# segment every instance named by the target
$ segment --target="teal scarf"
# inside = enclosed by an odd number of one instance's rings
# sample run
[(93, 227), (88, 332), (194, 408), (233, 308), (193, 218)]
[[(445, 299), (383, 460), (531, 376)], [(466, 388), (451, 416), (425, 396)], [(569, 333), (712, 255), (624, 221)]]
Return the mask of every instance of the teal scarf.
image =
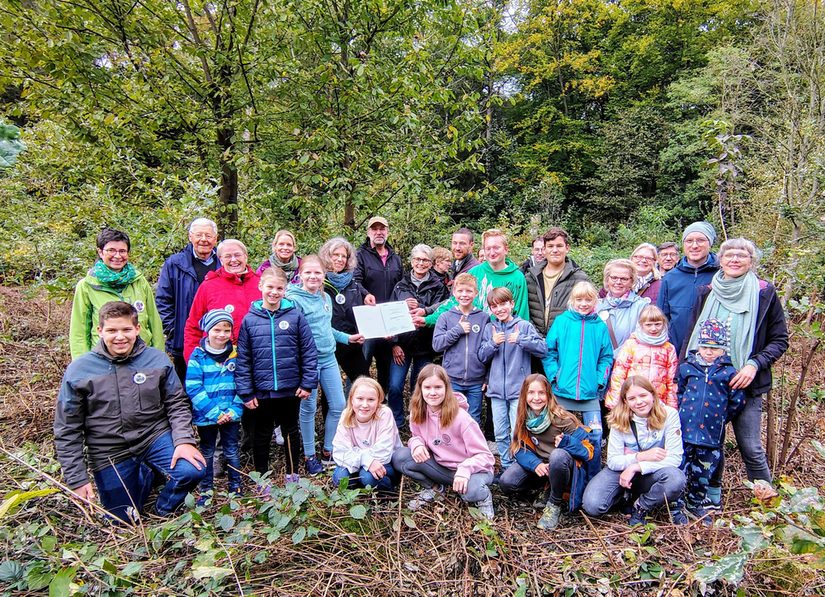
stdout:
[(549, 428), (552, 422), (552, 418), (547, 407), (546, 407), (537, 415), (533, 415), (531, 409), (527, 408), (527, 419), (525, 424), (528, 430), (535, 435), (541, 434)]
[(331, 271), (326, 273), (326, 279), (337, 291), (342, 291), (349, 286), (353, 279), (353, 272), (344, 272), (336, 273)]
[(119, 294), (137, 278), (138, 274), (137, 270), (128, 262), (120, 271), (116, 271), (106, 266), (102, 260), (97, 260), (90, 273), (100, 282), (101, 286), (105, 287)]

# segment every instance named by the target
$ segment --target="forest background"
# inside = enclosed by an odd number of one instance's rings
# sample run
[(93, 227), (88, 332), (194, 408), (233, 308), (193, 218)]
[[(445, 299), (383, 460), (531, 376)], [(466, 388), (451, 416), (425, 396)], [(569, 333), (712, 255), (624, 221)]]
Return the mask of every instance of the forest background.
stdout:
[[(724, 236), (748, 236), (764, 251), (760, 275), (776, 283), (792, 321), (792, 353), (777, 396), (773, 464), (789, 464), (808, 435), (823, 395), (819, 361), (825, 280), (825, 13), (815, 0), (417, 0), (226, 0), (222, 2), (152, 0), (0, 0), (0, 263), (0, 282), (45, 291), (50, 299), (65, 300), (94, 259), (94, 236), (104, 224), (123, 229), (133, 237), (132, 261), (154, 281), (164, 259), (185, 244), (185, 226), (197, 215), (218, 219), (222, 236), (244, 239), (255, 264), (267, 256), (272, 235), (281, 227), (297, 234), (299, 255), (316, 250), (323, 240), (340, 233), (360, 244), (368, 218), (379, 213), (391, 221), (390, 241), (403, 256), (417, 242), (447, 246), (456, 226), (506, 228), (516, 257), (526, 258), (531, 237), (554, 224), (573, 233), (573, 256), (596, 281), (607, 258), (627, 255), (638, 242), (677, 240), (687, 222), (707, 217)], [(151, 530), (160, 540), (107, 559), (91, 567), (55, 556), (57, 543), (39, 544), (35, 563), (0, 563), (0, 578), (30, 589), (42, 582), (77, 587), (76, 578), (105, 577), (112, 587), (132, 587), (157, 559), (182, 532), (199, 539), (200, 590), (216, 590), (259, 566), (257, 551), (233, 567), (231, 541), (247, 541), (235, 512), (221, 512), (206, 542), (202, 525)], [(466, 567), (433, 570), (459, 584), (429, 586), (461, 592), (470, 576), (531, 592), (584, 574), (602, 594), (631, 581), (635, 591), (662, 585), (675, 560), (662, 546), (652, 555), (649, 534), (632, 539), (611, 530), (630, 555), (618, 557), (632, 571), (622, 577), (606, 546), (561, 581), (553, 568), (536, 577), (495, 559), (519, 541), (483, 525), (460, 539), (479, 551), (456, 556)], [(825, 518), (792, 523), (808, 530), (799, 544), (779, 525), (821, 500), (787, 487), (773, 509), (774, 522), (741, 523), (746, 530), (723, 546), (717, 540), (705, 559), (722, 562), (695, 585), (702, 554), (672, 584), (673, 590), (724, 579), (740, 582), (745, 560), (770, 542), (769, 560), (791, 568), (752, 578), (750, 589), (795, 591), (810, 581), (811, 559), (786, 557), (793, 548), (825, 560)], [(43, 312), (53, 322), (52, 303), (28, 305), (6, 296), (1, 330), (5, 347), (32, 349), (20, 337), (65, 341), (61, 318), (57, 330), (21, 329), (16, 315)], [(334, 509), (356, 497), (291, 499), (293, 516), (280, 527), (300, 542), (316, 536), (319, 528), (307, 522), (307, 503)], [(20, 532), (4, 535), (9, 554), (30, 548), (24, 538), (57, 534), (32, 518)], [(23, 491), (42, 486), (42, 477), (18, 462), (14, 484)], [(151, 574), (186, 588), (186, 572), (157, 566)], [(34, 448), (13, 456), (48, 470)], [(22, 358), (17, 351), (8, 362), (9, 379), (17, 380)], [(414, 573), (400, 568), (374, 577), (399, 581)], [(51, 369), (59, 373), (66, 355), (57, 352)], [(55, 380), (48, 380), (42, 394), (51, 403)], [(349, 523), (365, 524), (360, 509)]]

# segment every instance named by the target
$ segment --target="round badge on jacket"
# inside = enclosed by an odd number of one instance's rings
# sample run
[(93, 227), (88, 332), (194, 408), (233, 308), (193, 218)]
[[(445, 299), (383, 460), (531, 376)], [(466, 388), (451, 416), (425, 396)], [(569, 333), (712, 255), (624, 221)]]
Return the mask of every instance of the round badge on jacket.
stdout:
[(282, 320), (279, 324), (279, 328), (282, 330), (286, 330), (288, 329), (290, 324), (289, 323), (288, 321)]
[(338, 294), (335, 298), (335, 302), (340, 305), (344, 305), (346, 301), (346, 297), (342, 294)]
[(224, 307), (224, 308), (228, 313), (232, 313), (234, 310), (234, 305), (230, 304), (229, 304)]
[(143, 312), (145, 308), (145, 305), (143, 301), (138, 300), (133, 303), (133, 307), (135, 308), (138, 313)]
[(134, 383), (140, 385), (146, 382), (147, 378), (145, 374), (141, 372), (138, 372), (134, 374), (133, 379)]
[(479, 333), (480, 331), (480, 326), (477, 324), (473, 324), (475, 325), (472, 325), (471, 329), (473, 333)]
[(227, 364), (227, 370), (231, 372), (235, 371), (236, 366), (234, 362), (229, 362), (231, 363)]

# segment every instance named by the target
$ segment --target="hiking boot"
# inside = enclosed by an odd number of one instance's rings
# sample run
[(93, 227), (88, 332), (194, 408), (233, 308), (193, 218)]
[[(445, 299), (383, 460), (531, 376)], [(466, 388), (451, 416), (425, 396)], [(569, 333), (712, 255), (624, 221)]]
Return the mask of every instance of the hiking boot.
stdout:
[(681, 504), (669, 504), (670, 516), (672, 524), (677, 525), (683, 526), (689, 524), (688, 518)]
[(313, 454), (313, 455), (305, 459), (305, 467), (308, 475), (315, 476), (323, 472), (324, 468), (320, 461), (318, 460), (317, 456)]
[(423, 506), (432, 502), (443, 493), (443, 489), (439, 486), (437, 490), (435, 487), (422, 489), (408, 504), (408, 508), (414, 511), (419, 509)]
[(495, 514), (494, 509), (492, 494), (488, 492), (488, 496), (484, 499), (478, 502), (476, 502), (475, 506), (483, 517), (489, 520), (493, 519)]
[(558, 525), (560, 520), (561, 510), (560, 506), (547, 502), (542, 514), (542, 515), (537, 524), (538, 528), (545, 530), (550, 530), (555, 529)]
[(300, 476), (296, 473), (292, 473), (294, 474), (286, 474), (285, 477), (285, 484), (294, 483), (298, 483), (300, 480)]
[(628, 523), (631, 527), (635, 526), (647, 524), (647, 517), (649, 513), (648, 511), (642, 508), (637, 504), (633, 506), (633, 509)]
[(274, 428), (273, 435), (276, 445), (283, 446), (285, 442), (280, 426)]

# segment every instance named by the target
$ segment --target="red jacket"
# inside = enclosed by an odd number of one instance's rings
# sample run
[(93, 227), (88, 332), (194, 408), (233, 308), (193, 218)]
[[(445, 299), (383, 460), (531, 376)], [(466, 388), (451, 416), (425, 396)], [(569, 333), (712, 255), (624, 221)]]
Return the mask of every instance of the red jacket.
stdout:
[(259, 288), (259, 276), (250, 268), (242, 275), (228, 273), (221, 267), (215, 271), (209, 272), (196, 293), (184, 328), (184, 347), (183, 356), (188, 361), (189, 357), (204, 335), (199, 326), (199, 322), (205, 313), (212, 309), (221, 308), (231, 312), (233, 319), (232, 342), (236, 343), (242, 320), (248, 312), (252, 302), (261, 299), (261, 292)]

